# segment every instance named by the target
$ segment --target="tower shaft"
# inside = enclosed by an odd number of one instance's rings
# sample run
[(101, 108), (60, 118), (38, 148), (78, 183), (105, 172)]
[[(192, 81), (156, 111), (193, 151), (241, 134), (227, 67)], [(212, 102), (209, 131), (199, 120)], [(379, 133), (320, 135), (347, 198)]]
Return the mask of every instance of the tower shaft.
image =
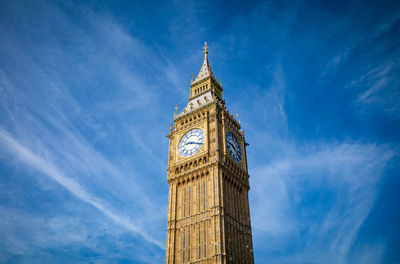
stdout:
[[(205, 57), (208, 74), (196, 79), (192, 86), (192, 91), (200, 91), (190, 97), (190, 101), (183, 111), (174, 117), (174, 124), (169, 134), (168, 178), (169, 190), (167, 236), (166, 259), (166, 264), (185, 263), (254, 263), (248, 194), (249, 189), (249, 177), (247, 167), (246, 144), (243, 131), (239, 124), (227, 110), (221, 94), (222, 88), (214, 77), (208, 63), (207, 52)], [(208, 90), (201, 90), (200, 87), (208, 87)]]

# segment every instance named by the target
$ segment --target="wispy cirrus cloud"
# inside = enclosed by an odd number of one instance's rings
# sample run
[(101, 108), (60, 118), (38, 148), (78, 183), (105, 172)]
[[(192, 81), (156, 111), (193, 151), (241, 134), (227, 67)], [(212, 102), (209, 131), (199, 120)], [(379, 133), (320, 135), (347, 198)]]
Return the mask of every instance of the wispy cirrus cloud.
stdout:
[[(76, 211), (89, 205), (99, 212), (99, 220), (89, 215), (84, 222), (96, 221), (108, 223), (103, 227), (109, 231), (111, 225), (119, 226), (120, 237), (114, 237), (117, 250), (142, 251), (146, 254), (135, 254), (131, 257), (146, 263), (158, 262), (164, 247), (164, 229), (160, 227), (164, 221), (164, 215), (158, 212), (167, 212), (166, 201), (162, 195), (154, 195), (161, 184), (165, 184), (162, 177), (165, 170), (160, 158), (161, 153), (152, 152), (161, 167), (144, 169), (141, 164), (146, 157), (140, 156), (131, 141), (120, 142), (122, 133), (130, 134), (129, 128), (135, 120), (136, 125), (145, 123), (146, 119), (138, 118), (143, 115), (153, 115), (165, 106), (156, 102), (161, 98), (158, 92), (160, 79), (168, 79), (167, 72), (174, 68), (170, 66), (166, 71), (156, 52), (130, 34), (110, 16), (99, 16), (87, 10), (82, 12), (82, 20), (87, 23), (82, 28), (68, 18), (57, 6), (44, 4), (44, 14), (60, 14), (53, 21), (61, 31), (67, 32), (73, 37), (62, 40), (49, 38), (48, 42), (38, 42), (34, 50), (22, 48), (21, 25), (16, 23), (13, 34), (5, 30), (4, 24), (0, 25), (0, 30), (5, 31), (8, 41), (0, 43), (0, 53), (8, 58), (7, 63), (0, 64), (0, 114), (1, 118), (0, 127), (1, 157), (8, 167), (21, 171), (20, 177), (32, 176), (34, 185), (43, 191), (53, 189), (59, 189), (53, 196), (62, 197), (65, 189), (77, 200)], [(62, 212), (47, 212), (48, 216), (42, 216), (39, 212), (23, 213), (6, 207), (12, 207), (17, 195), (30, 187), (13, 183), (1, 210), (6, 219), (13, 217), (18, 225), (28, 225), (25, 218), (37, 219), (37, 224), (33, 228), (38, 231), (41, 222), (59, 234), (69, 226), (71, 234), (79, 232), (69, 220), (76, 218), (75, 212), (66, 215)], [(27, 257), (28, 252), (44, 252), (63, 249), (63, 244), (40, 243), (40, 236), (29, 236), (24, 240), (16, 228), (2, 231), (15, 240), (14, 247), (3, 252), (5, 257), (15, 254)], [(50, 25), (44, 25), (45, 33), (38, 27), (23, 23), (23, 32), (34, 32), (47, 35), (55, 29)], [(108, 248), (99, 246), (104, 242), (98, 240), (88, 246), (97, 254), (105, 254), (115, 243), (110, 243)], [(66, 207), (71, 197), (61, 202), (45, 201), (55, 208)], [(39, 198), (25, 201), (22, 196), (20, 203), (27, 207), (40, 203)], [(0, 183), (3, 188), (12, 175), (4, 175)], [(65, 216), (65, 223), (50, 225), (51, 219), (62, 220)], [(72, 243), (86, 243), (72, 238), (68, 240)], [(154, 121), (147, 125), (147, 130), (154, 128)], [(93, 232), (90, 226), (83, 225), (83, 229)], [(113, 128), (126, 128), (125, 133)], [(150, 74), (154, 74), (155, 78), (145, 78)], [(54, 241), (62, 237), (53, 235)], [(156, 186), (153, 180), (154, 176), (158, 180)], [(12, 188), (22, 190), (13, 193)], [(44, 234), (48, 234), (47, 230), (40, 229)], [(105, 77), (99, 81), (99, 76)], [(29, 38), (26, 43), (33, 41)]]
[[(339, 263), (346, 263), (349, 252), (358, 234), (358, 230), (372, 209), (379, 191), (378, 186), (382, 182), (387, 164), (395, 153), (384, 146), (377, 146), (373, 144), (363, 144), (348, 142), (336, 142), (328, 144), (309, 143), (281, 159), (280, 158), (255, 169), (252, 174), (253, 178), (252, 198), (255, 206), (252, 210), (254, 227), (257, 231), (256, 240), (261, 241), (268, 241), (270, 237), (277, 241), (284, 238), (297, 237), (300, 233), (304, 235), (303, 246), (282, 243), (263, 246), (264, 250), (276, 250), (276, 247), (283, 247), (291, 245), (294, 249), (293, 260), (299, 261), (303, 260), (319, 262), (324, 261), (335, 261)], [(302, 211), (296, 211), (300, 206)]]
[(396, 119), (400, 117), (399, 107), (400, 95), (399, 89), (397, 89), (399, 82), (395, 74), (399, 71), (398, 66), (398, 62), (391, 61), (379, 65), (365, 73), (356, 80), (351, 82), (349, 86), (356, 89), (361, 90), (355, 102), (357, 106), (361, 107), (362, 112), (368, 112), (374, 109), (382, 112), (391, 118)]
[[(354, 262), (360, 262), (365, 256), (352, 257), (351, 250), (359, 235), (360, 229), (373, 209), (380, 192), (380, 185), (385, 181), (387, 165), (398, 153), (394, 144), (377, 144), (348, 139), (340, 141), (333, 141), (322, 138), (311, 140), (298, 140), (288, 123), (285, 100), (288, 94), (284, 68), (278, 63), (268, 90), (260, 94), (259, 100), (254, 100), (254, 109), (260, 109), (261, 114), (258, 123), (247, 124), (248, 139), (259, 143), (250, 145), (247, 152), (250, 160), (258, 164), (254, 169), (250, 167), (251, 183), (250, 199), (253, 206), (251, 210), (255, 248), (259, 260), (272, 263), (302, 263), (306, 262), (319, 263), (347, 263), (351, 257)], [(385, 250), (385, 240), (370, 246), (369, 257), (379, 262)], [(290, 254), (278, 255), (281, 248), (290, 248)], [(258, 251), (267, 252), (268, 258), (264, 259)], [(269, 105), (262, 105), (267, 101)]]
[[(382, 113), (391, 119), (397, 120), (400, 116), (399, 107), (400, 93), (398, 88), (400, 84), (398, 77), (400, 71), (399, 64), (399, 56), (400, 52), (398, 40), (392, 37), (398, 33), (400, 26), (400, 20), (399, 15), (388, 18), (389, 21), (380, 25), (368, 32), (368, 37), (361, 38), (356, 35), (353, 41), (345, 50), (345, 63), (339, 65), (342, 71), (347, 71), (347, 82), (344, 84), (344, 88), (351, 89), (356, 93), (354, 104), (357, 110), (363, 113)], [(357, 69), (353, 72), (348, 72), (351, 68)]]
[(19, 160), (27, 166), (37, 170), (55, 181), (71, 192), (74, 196), (100, 210), (104, 215), (131, 231), (142, 236), (147, 242), (152, 243), (163, 249), (163, 246), (161, 242), (153, 238), (142, 229), (138, 224), (122, 215), (116, 213), (108, 203), (103, 199), (90, 194), (81, 184), (67, 177), (53, 164), (50, 161), (43, 158), (34, 153), (29, 149), (19, 143), (6, 132), (4, 130), (0, 130), (0, 140), (4, 148), (6, 149), (15, 156), (15, 158)]

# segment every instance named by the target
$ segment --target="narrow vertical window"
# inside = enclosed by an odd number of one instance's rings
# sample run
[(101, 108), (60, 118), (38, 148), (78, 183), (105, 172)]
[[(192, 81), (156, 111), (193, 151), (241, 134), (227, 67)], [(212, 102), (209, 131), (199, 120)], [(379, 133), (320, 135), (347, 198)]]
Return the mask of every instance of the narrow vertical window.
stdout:
[(190, 241), (191, 239), (190, 232), (189, 230), (188, 237), (188, 260), (190, 263), (190, 252), (191, 250)]
[(200, 212), (201, 202), (201, 190), (200, 183), (198, 183), (198, 212)]
[(199, 226), (199, 230), (198, 237), (199, 235), (198, 239), (199, 237), (198, 252), (198, 257), (200, 260), (201, 256), (201, 230)]
[(191, 187), (189, 187), (189, 192), (188, 196), (189, 194), (188, 201), (188, 216), (190, 216), (191, 212)]
[(206, 241), (207, 237), (206, 236), (206, 228), (204, 228), (204, 255), (205, 259), (207, 256)]
[(184, 208), (183, 216), (186, 217), (186, 187), (184, 190), (184, 207), (183, 210)]
[(204, 195), (203, 200), (203, 210), (206, 210), (206, 187), (204, 181), (203, 183), (203, 191)]
[(182, 263), (186, 262), (185, 261), (185, 231), (183, 231), (183, 248)]

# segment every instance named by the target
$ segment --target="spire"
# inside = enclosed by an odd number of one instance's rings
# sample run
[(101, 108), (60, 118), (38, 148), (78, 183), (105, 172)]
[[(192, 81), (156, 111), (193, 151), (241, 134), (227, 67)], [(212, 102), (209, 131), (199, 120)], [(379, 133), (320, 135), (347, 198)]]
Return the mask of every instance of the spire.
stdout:
[(214, 75), (209, 64), (208, 59), (208, 47), (206, 42), (205, 41), (204, 50), (204, 60), (201, 68), (199, 73), (192, 83), (195, 83), (208, 77), (211, 77), (215, 79)]

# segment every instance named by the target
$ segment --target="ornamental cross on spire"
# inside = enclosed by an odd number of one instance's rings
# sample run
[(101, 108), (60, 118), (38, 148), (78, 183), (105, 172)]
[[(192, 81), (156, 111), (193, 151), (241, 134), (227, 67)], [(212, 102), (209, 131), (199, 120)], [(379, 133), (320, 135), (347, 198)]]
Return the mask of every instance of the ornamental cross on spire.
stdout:
[(205, 42), (204, 49), (204, 53), (207, 54), (208, 54), (208, 49), (207, 42)]

